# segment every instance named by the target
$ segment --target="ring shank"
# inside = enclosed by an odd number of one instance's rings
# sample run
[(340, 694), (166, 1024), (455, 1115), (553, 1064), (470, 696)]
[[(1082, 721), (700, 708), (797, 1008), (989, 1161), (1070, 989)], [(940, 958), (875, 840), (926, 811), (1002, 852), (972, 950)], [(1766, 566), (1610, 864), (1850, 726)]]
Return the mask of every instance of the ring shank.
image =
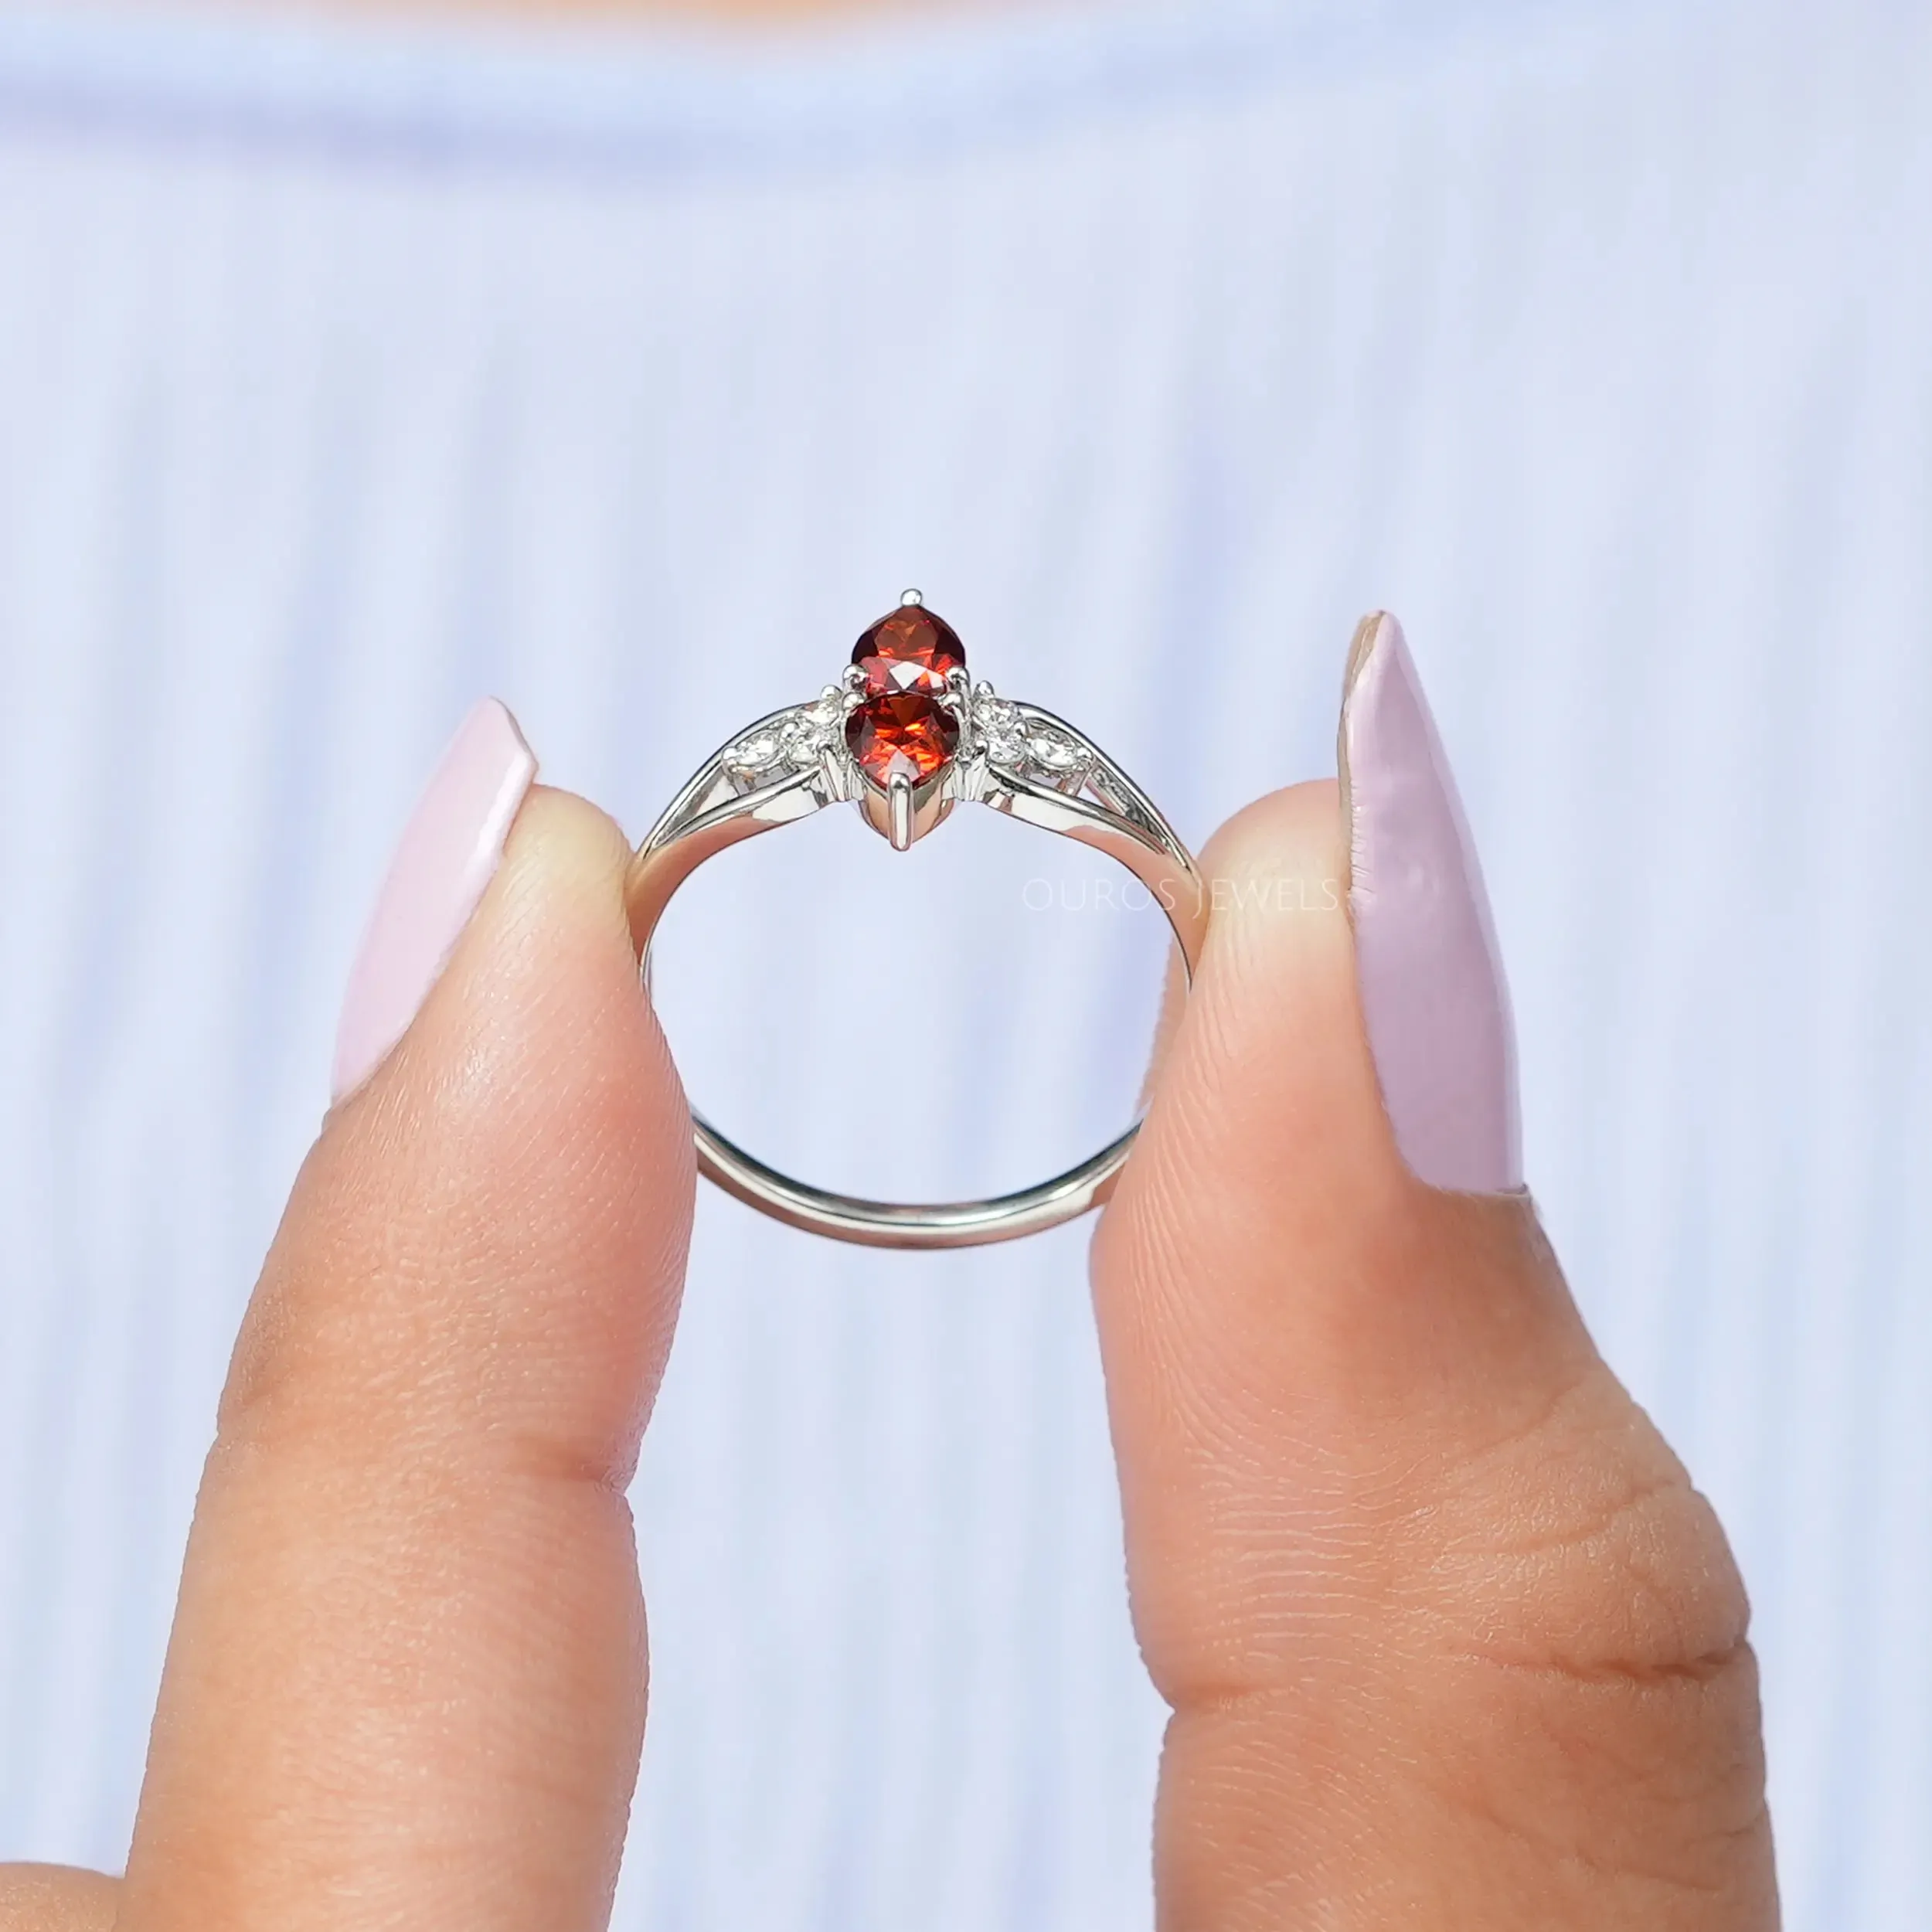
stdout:
[[(693, 1111), (693, 1131), (699, 1171), (728, 1194), (786, 1225), (852, 1243), (903, 1249), (952, 1249), (1019, 1238), (1081, 1215), (1107, 1199), (1138, 1132), (1138, 1121), (1099, 1151), (1059, 1175), (1023, 1190), (982, 1199), (924, 1205), (869, 1200), (818, 1188), (780, 1172), (742, 1149)], [(1137, 876), (1167, 916), (1190, 981), (1206, 927), (1206, 895), (1191, 855), (1143, 793), (1108, 762), (1103, 803), (1002, 774), (975, 787), (978, 802), (1105, 853)], [(671, 897), (697, 866), (729, 845), (805, 816), (835, 800), (822, 771), (811, 767), (745, 794), (734, 793), (713, 760), (683, 789), (632, 859), (625, 891), (634, 941), (647, 973), (651, 940)]]
[(1102, 1151), (1057, 1177), (1024, 1190), (981, 1200), (940, 1204), (893, 1204), (838, 1194), (794, 1180), (745, 1152), (694, 1112), (694, 1131), (700, 1171), (727, 1193), (788, 1226), (857, 1244), (892, 1248), (942, 1249), (981, 1245), (1018, 1238), (1052, 1227), (1102, 1204), (1109, 1195), (1139, 1130), (1138, 1121)]

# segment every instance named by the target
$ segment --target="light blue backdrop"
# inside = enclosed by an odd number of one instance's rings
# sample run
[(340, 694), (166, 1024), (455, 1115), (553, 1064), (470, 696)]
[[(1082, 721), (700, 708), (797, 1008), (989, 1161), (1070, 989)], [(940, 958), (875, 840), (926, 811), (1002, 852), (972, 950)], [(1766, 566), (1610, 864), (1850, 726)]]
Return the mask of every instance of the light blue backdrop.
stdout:
[[(236, 1317), (322, 1099), (336, 996), (386, 850), (442, 739), (480, 689), (512, 702), (554, 780), (590, 791), (640, 830), (686, 769), (743, 720), (822, 683), (861, 624), (917, 582), (998, 685), (1078, 716), (1197, 838), (1258, 788), (1328, 769), (1343, 648), (1360, 610), (1386, 604), (1408, 624), (1487, 862), (1520, 1019), (1529, 1174), (1598, 1335), (1719, 1504), (1757, 1599), (1783, 1866), (1794, 1932), (1922, 1932), (1932, 1886), (1932, 1046), (1927, 1022), (1932, 711), (1932, 15), (1903, 4), (1191, 5), (997, 19), (764, 52), (9, 9), (0, 25), (0, 1855), (119, 1860), (192, 1491)], [(1146, 1924), (1145, 1825), (1160, 1716), (1135, 1664), (1077, 1230), (1006, 1250), (918, 1260), (823, 1247), (705, 1199), (686, 1318), (638, 1489), (657, 1662), (652, 1732), (619, 1922), (631, 1932), (1114, 1932)], [(695, 1084), (767, 1145), (798, 1148), (804, 1080), (822, 1082), (821, 1172), (906, 1159), (850, 1067), (906, 986), (956, 1016), (937, 1117), (1003, 1173), (1073, 1148), (1131, 1090), (1147, 996), (1145, 933), (1021, 904), (1046, 859), (988, 835), (890, 859), (845, 825), (709, 889), (666, 961), (666, 1005)]]

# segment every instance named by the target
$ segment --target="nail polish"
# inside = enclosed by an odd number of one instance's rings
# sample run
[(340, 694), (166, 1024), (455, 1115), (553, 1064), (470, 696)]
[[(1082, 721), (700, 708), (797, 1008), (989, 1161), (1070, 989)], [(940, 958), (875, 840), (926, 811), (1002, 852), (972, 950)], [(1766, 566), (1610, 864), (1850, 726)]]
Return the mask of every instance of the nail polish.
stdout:
[(402, 835), (352, 968), (338, 1032), (332, 1082), (332, 1104), (362, 1086), (398, 1043), (435, 983), (499, 864), (511, 826), (536, 774), (536, 762), (508, 709), (495, 699), (485, 699), (471, 710), (448, 746)]
[(1451, 770), (1400, 624), (1379, 612), (1363, 620), (1351, 649), (1342, 712), (1338, 764), (1351, 845), (1350, 905), (1362, 1014), (1385, 1106), (1400, 1155), (1418, 1178), (1434, 1187), (1487, 1192), (1518, 1190), (1522, 1182), (1513, 1028), (1509, 998), (1481, 872)]

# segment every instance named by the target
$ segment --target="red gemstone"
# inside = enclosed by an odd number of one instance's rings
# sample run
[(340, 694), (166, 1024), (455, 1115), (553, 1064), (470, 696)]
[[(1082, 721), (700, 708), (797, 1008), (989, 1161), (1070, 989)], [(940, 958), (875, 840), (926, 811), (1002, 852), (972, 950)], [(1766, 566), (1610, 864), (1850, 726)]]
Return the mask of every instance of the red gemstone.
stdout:
[(964, 646), (951, 626), (921, 605), (903, 605), (864, 632), (854, 648), (851, 662), (864, 670), (866, 696), (874, 699), (898, 692), (937, 693), (944, 689), (947, 673), (965, 665)]
[(917, 690), (891, 692), (869, 697), (853, 710), (846, 721), (846, 741), (855, 760), (874, 784), (885, 789), (896, 777), (904, 776), (916, 787), (929, 779), (954, 755), (960, 733), (957, 723), (930, 696)]

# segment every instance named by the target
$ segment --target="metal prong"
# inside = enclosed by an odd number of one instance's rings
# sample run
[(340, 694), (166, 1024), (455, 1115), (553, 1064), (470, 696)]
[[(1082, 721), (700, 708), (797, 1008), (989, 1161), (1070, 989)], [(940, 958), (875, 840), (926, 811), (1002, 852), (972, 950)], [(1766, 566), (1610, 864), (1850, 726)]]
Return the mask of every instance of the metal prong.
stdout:
[(902, 607), (923, 606), (923, 594), (919, 589), (909, 587), (902, 593), (900, 604)]
[(838, 753), (830, 743), (821, 747), (818, 756), (818, 764), (821, 784), (828, 799), (843, 801), (852, 796)]
[(970, 677), (963, 666), (957, 666), (947, 674), (945, 697), (942, 702), (959, 727), (957, 755), (961, 760), (970, 760), (977, 752), (978, 740), (974, 723)]
[(888, 783), (888, 801), (889, 817), (889, 839), (893, 849), (901, 852), (909, 849), (913, 841), (913, 787), (910, 778), (902, 773), (893, 776)]

